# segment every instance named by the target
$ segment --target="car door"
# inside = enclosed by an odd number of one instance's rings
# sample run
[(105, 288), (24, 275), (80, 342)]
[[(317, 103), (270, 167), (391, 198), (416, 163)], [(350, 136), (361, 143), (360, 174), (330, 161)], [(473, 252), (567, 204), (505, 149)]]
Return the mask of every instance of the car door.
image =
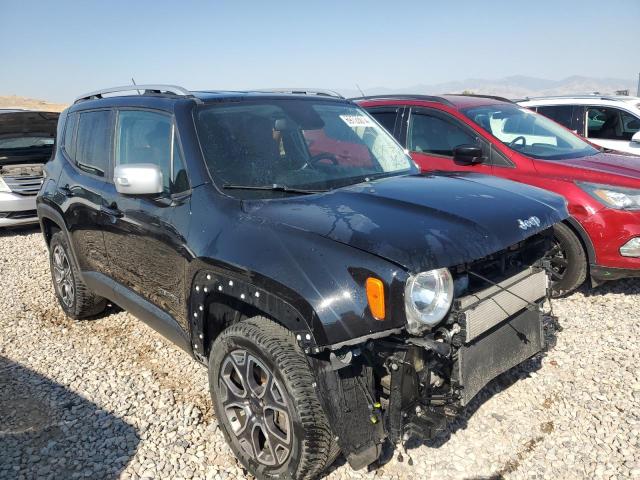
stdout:
[(183, 328), (187, 328), (185, 284), (185, 269), (187, 262), (191, 259), (186, 241), (190, 218), (190, 188), (174, 119), (172, 115), (160, 111), (136, 109), (119, 109), (117, 113), (114, 140), (114, 165), (151, 164), (159, 166), (163, 174), (164, 189), (161, 194), (140, 196), (119, 194), (113, 186), (108, 197), (111, 217), (109, 225), (105, 230), (105, 243), (110, 265), (115, 280), (173, 316)]
[[(420, 107), (413, 107), (410, 112), (405, 144), (412, 157), (423, 171), (443, 170), (448, 171), (470, 171), (488, 174), (492, 174), (492, 166), (490, 160), (490, 146), (470, 127), (449, 114), (435, 109)], [(479, 145), (482, 149), (487, 161), (472, 165), (458, 163), (454, 160), (453, 153), (454, 148), (461, 145)]]
[(632, 141), (633, 135), (640, 131), (640, 118), (631, 113), (621, 109), (613, 107), (595, 106), (587, 106), (585, 120), (587, 124), (587, 138), (592, 142), (605, 148), (627, 153), (640, 154), (640, 143)]
[(66, 122), (62, 149), (65, 160), (58, 182), (58, 189), (55, 200), (63, 212), (75, 256), (81, 270), (102, 272), (109, 275), (109, 263), (107, 258), (102, 229), (105, 219), (103, 211), (106, 205), (105, 194), (109, 189), (111, 175), (110, 162), (112, 136), (113, 112), (109, 109), (101, 109), (69, 114)]

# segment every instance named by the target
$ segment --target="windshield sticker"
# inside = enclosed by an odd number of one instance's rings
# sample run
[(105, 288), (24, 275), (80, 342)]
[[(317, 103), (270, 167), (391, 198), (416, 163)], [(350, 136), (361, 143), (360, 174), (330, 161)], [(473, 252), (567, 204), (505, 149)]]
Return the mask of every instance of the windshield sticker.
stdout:
[(352, 128), (363, 127), (373, 127), (374, 123), (371, 119), (365, 116), (357, 115), (340, 115), (340, 117), (348, 126)]

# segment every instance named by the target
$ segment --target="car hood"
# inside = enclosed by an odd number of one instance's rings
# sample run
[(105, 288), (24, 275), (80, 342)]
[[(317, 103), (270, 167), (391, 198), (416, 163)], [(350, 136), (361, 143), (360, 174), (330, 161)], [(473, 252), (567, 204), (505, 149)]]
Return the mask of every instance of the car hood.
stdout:
[(612, 174), (619, 175), (631, 178), (640, 179), (640, 157), (635, 156), (606, 153), (599, 153), (595, 155), (581, 158), (561, 160), (559, 162), (563, 164), (600, 173)]
[(322, 194), (303, 196), (282, 200), (245, 201), (245, 208), (251, 215), (274, 223), (317, 234), (389, 260), (413, 272), (457, 265), (472, 261), (506, 248), (567, 218), (565, 202), (563, 198), (547, 191), (495, 177), (470, 173), (428, 174), (387, 178), (343, 188)]
[(44, 145), (39, 147), (23, 148), (19, 147), (9, 148), (3, 148), (2, 141), (17, 139), (30, 136), (38, 136), (55, 138), (59, 113), (50, 112), (13, 110), (0, 110), (0, 167), (7, 165), (45, 163), (50, 157), (53, 150), (53, 145)]

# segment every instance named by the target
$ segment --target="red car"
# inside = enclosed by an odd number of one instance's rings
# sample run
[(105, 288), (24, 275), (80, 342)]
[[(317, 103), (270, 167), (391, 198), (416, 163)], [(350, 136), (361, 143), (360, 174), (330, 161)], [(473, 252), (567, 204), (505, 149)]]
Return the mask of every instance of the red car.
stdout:
[(554, 291), (559, 295), (579, 287), (589, 275), (593, 286), (607, 280), (640, 276), (640, 160), (636, 157), (604, 153), (567, 129), (539, 114), (499, 97), (463, 95), (426, 96), (399, 95), (395, 96), (365, 97), (355, 100), (364, 107), (409, 150), (414, 160), (423, 171), (468, 171), (494, 175), (540, 187), (561, 194), (566, 198), (571, 218), (556, 228), (556, 255), (552, 258)]

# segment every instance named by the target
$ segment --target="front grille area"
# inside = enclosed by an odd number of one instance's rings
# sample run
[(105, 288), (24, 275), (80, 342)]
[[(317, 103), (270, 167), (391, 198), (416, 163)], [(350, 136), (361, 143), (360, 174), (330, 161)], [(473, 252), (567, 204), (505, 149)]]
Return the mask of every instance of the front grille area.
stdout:
[(540, 261), (552, 247), (552, 230), (548, 230), (532, 236), (508, 248), (451, 270), (458, 285), (464, 285), (461, 289), (455, 292), (457, 297), (478, 292), (493, 284), (479, 277), (483, 277), (494, 283), (499, 283), (507, 280)]
[(32, 196), (37, 194), (43, 182), (43, 175), (19, 175), (17, 176), (3, 176), (2, 178), (12, 192), (18, 194), (28, 196)]
[(37, 217), (37, 210), (26, 210), (24, 211), (0, 212), (0, 219), (12, 219), (16, 220), (21, 219), (33, 218)]
[(456, 307), (459, 312), (458, 319), (464, 333), (465, 343), (470, 342), (506, 319), (541, 299), (546, 295), (548, 286), (548, 278), (546, 272), (541, 269), (531, 267), (518, 274), (496, 285), (458, 299)]

